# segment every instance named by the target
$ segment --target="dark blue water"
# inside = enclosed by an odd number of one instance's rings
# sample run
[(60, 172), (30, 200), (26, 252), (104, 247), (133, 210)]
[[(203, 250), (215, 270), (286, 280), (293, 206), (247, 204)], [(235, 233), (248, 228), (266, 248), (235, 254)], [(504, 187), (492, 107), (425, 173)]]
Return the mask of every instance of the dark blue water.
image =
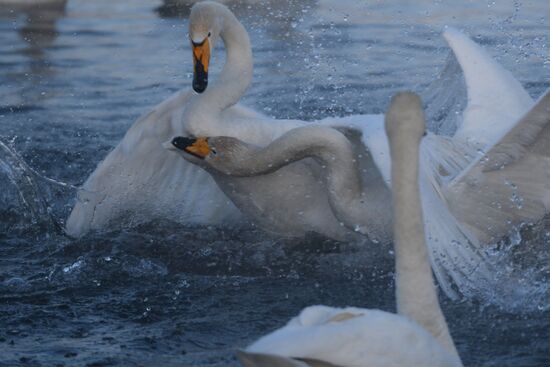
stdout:
[[(94, 233), (76, 241), (63, 235), (61, 227), (74, 202), (75, 189), (117, 143), (134, 120), (175, 91), (191, 85), (191, 55), (186, 34), (186, 7), (173, 17), (156, 11), (160, 1), (68, 1), (66, 8), (9, 10), (0, 0), (0, 366), (235, 366), (233, 351), (278, 326), (309, 304), (347, 305), (394, 310), (392, 248), (336, 242), (313, 236), (298, 241), (271, 237), (254, 228), (186, 227), (166, 220), (110, 232)], [(440, 34), (446, 24), (466, 31), (517, 77), (534, 98), (550, 87), (549, 4), (546, 0), (518, 2), (390, 1), (383, 2), (331, 1), (251, 1), (229, 3), (251, 34), (255, 64), (254, 83), (243, 102), (274, 117), (312, 120), (333, 115), (383, 112), (392, 93), (402, 89), (422, 90), (441, 72), (449, 53)], [(442, 299), (443, 309), (466, 366), (550, 366), (550, 313), (548, 299), (550, 224), (548, 218), (500, 247), (516, 256), (503, 267), (523, 266), (529, 269), (522, 298), (510, 306)], [(220, 48), (211, 62), (215, 73), (221, 69), (224, 54)]]

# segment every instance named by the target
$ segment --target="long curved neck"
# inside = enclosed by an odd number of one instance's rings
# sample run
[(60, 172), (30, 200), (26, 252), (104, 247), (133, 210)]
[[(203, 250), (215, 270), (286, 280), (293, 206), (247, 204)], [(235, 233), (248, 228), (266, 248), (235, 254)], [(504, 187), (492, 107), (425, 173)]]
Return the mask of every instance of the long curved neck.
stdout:
[(367, 196), (363, 189), (357, 161), (350, 142), (343, 134), (332, 128), (317, 125), (297, 128), (286, 133), (264, 148), (259, 149), (250, 154), (245, 154), (245, 158), (233, 161), (226, 174), (236, 176), (254, 176), (273, 172), (282, 167), (305, 158), (314, 158), (319, 162), (325, 171), (329, 202), (336, 217), (348, 228), (368, 235), (373, 239), (384, 241), (388, 240), (387, 230), (388, 224), (379, 218), (385, 217), (368, 207), (375, 198), (367, 201)]
[(320, 126), (306, 126), (290, 130), (264, 148), (257, 149), (251, 154), (244, 154), (243, 158), (232, 161), (230, 167), (226, 173), (232, 176), (256, 176), (271, 173), (289, 164), (309, 157), (318, 160), (327, 172), (327, 176), (331, 178), (327, 182), (330, 191), (342, 193), (346, 199), (353, 200), (361, 196), (361, 184), (351, 145), (345, 136), (336, 130), (328, 127)]
[(200, 98), (200, 102), (201, 108), (205, 108), (209, 111), (214, 111), (219, 112), (237, 103), (245, 92), (252, 80), (253, 66), (251, 46), (248, 34), (243, 26), (230, 11), (225, 8), (218, 7), (221, 16), (223, 25), (220, 34), (221, 39), (224, 41), (226, 52), (226, 62), (218, 79), (212, 82)]
[(433, 278), (426, 245), (418, 179), (419, 163), (419, 142), (413, 138), (403, 135), (390, 137), (390, 146), (392, 161), (392, 187), (393, 191), (395, 256), (396, 264), (396, 296), (398, 313), (404, 315), (417, 322), (429, 331), (452, 353), (459, 357), (457, 352), (439, 303)]

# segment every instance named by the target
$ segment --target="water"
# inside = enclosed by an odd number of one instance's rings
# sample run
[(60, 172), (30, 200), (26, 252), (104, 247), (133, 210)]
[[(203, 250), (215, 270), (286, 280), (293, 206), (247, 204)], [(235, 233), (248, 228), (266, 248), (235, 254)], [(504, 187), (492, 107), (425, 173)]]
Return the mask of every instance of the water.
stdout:
[[(65, 10), (9, 11), (0, 4), (0, 331), (0, 366), (144, 366), (236, 366), (233, 351), (285, 322), (307, 304), (348, 305), (393, 310), (393, 254), (390, 247), (332, 242), (313, 236), (300, 240), (277, 239), (252, 228), (183, 227), (167, 220), (111, 232), (95, 233), (78, 240), (65, 237), (60, 229), (74, 202), (75, 190), (69, 185), (80, 185), (139, 115), (191, 82), (191, 54), (186, 35), (186, 17), (160, 17), (156, 1), (69, 1)], [(414, 2), (296, 1), (272, 1), (257, 5), (254, 1), (230, 4), (251, 35), (255, 64), (254, 83), (243, 102), (274, 117), (311, 120), (332, 115), (383, 112), (393, 92), (403, 89), (422, 90), (439, 74), (449, 53), (439, 32), (448, 24), (466, 31), (517, 77), (534, 98), (550, 86), (549, 5), (545, 0), (526, 2), (484, 2), (418, 1)], [(472, 301), (441, 301), (465, 366), (550, 366), (550, 313), (544, 292), (549, 275), (550, 224), (547, 220), (494, 247), (496, 253), (515, 253), (501, 271), (513, 273), (518, 264), (529, 268), (543, 295), (530, 292), (531, 283), (518, 291), (518, 306), (498, 307)], [(212, 60), (213, 74), (220, 70), (224, 54), (219, 49)], [(43, 177), (69, 184), (62, 186)]]

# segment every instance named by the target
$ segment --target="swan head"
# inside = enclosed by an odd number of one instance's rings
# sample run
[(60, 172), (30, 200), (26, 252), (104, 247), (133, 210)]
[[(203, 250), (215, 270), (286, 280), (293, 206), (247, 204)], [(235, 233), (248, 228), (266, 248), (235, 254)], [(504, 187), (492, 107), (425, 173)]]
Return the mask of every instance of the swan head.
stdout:
[(224, 5), (210, 1), (204, 1), (196, 4), (192, 7), (189, 20), (189, 35), (192, 47), (194, 75), (193, 80), (193, 88), (195, 92), (200, 93), (204, 92), (208, 84), (208, 72), (211, 53), (220, 35), (223, 25), (223, 14), (230, 11)]
[(409, 139), (416, 139), (417, 143), (426, 133), (426, 129), (425, 118), (421, 98), (416, 94), (412, 92), (399, 92), (392, 99), (388, 110), (386, 114), (385, 125), (387, 135), (389, 140), (397, 143), (395, 145), (402, 143), (406, 144)]
[(194, 138), (178, 136), (163, 144), (166, 149), (174, 151), (178, 153), (185, 159), (191, 163), (198, 165), (210, 171), (215, 171), (226, 175), (239, 176), (247, 166), (246, 161), (254, 156), (255, 147), (235, 138), (229, 137)]

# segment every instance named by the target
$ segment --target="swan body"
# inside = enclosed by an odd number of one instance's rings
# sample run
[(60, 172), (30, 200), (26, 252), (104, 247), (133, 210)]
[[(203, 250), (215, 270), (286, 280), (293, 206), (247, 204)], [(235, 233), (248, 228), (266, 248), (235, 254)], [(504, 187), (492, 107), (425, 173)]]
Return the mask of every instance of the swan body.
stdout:
[(190, 17), (190, 36), (193, 47), (208, 39), (207, 48), (201, 50), (208, 54), (220, 37), (226, 46), (227, 60), (219, 78), (200, 94), (193, 91), (182, 91), (175, 94), (136, 121), (127, 132), (122, 140), (98, 166), (85, 182), (78, 194), (76, 203), (66, 222), (66, 233), (76, 237), (85, 235), (88, 231), (149, 221), (156, 217), (168, 217), (183, 223), (210, 224), (233, 224), (242, 221), (242, 216), (206, 172), (166, 151), (161, 144), (174, 135), (219, 135), (236, 136), (256, 144), (266, 144), (282, 133), (304, 123), (299, 121), (286, 121), (275, 124), (268, 118), (247, 108), (236, 104), (250, 83), (252, 75), (252, 58), (249, 38), (244, 28), (224, 5), (214, 2), (206, 1), (194, 5)]
[[(200, 139), (178, 137), (164, 144), (167, 149), (180, 153), (184, 159), (206, 170), (216, 182), (218, 186), (245, 215), (257, 224), (268, 231), (289, 236), (297, 236), (304, 235), (308, 232), (314, 232), (342, 240), (349, 240), (352, 235), (332, 213), (327, 192), (323, 183), (321, 168), (311, 160), (306, 159), (296, 163), (287, 165), (274, 172), (249, 177), (228, 175), (227, 171), (219, 171), (221, 167), (212, 165), (212, 160), (220, 162), (227, 161), (232, 162), (236, 159), (227, 159), (230, 151), (233, 158), (241, 152), (244, 156), (254, 155), (260, 148), (229, 137), (219, 138), (219, 144), (215, 143), (216, 138), (209, 139), (208, 146), (215, 145), (221, 153), (206, 161), (199, 157), (198, 153), (188, 153), (185, 148), (193, 143), (201, 143)], [(281, 187), (285, 187), (286, 191), (282, 192)]]
[(386, 126), (391, 141), (392, 167), (392, 182), (396, 257), (396, 296), (399, 315), (381, 311), (357, 308), (336, 308), (324, 306), (313, 306), (305, 309), (285, 326), (261, 338), (237, 355), (245, 367), (283, 366), (334, 366), (349, 367), (382, 366), (462, 366), (439, 305), (430, 267), (425, 239), (418, 181), (418, 168), (419, 144), (425, 126), (419, 97), (411, 93), (402, 93), (395, 96), (388, 112)]
[(298, 316), (290, 320), (288, 324), (261, 338), (237, 354), (244, 367), (271, 367), (280, 366), (271, 362), (269, 358), (274, 358), (282, 366), (300, 366), (304, 367), (325, 366), (352, 367), (379, 366), (402, 366), (449, 367), (461, 366), (460, 361), (438, 343), (431, 334), (416, 323), (402, 316), (383, 311), (350, 307), (337, 308), (318, 305), (305, 308)]
[[(331, 224), (342, 231), (344, 225), (351, 233), (358, 232), (368, 236), (372, 241), (388, 243), (391, 238), (391, 215), (388, 204), (392, 198), (379, 177), (377, 185), (372, 185), (372, 179), (365, 185), (352, 143), (340, 131), (320, 125), (310, 125), (294, 129), (284, 134), (263, 149), (229, 137), (213, 137), (208, 140), (178, 137), (164, 146), (181, 154), (183, 158), (206, 169), (242, 212), (249, 217), (260, 219), (270, 216), (270, 223), (262, 223), (264, 227), (272, 228), (283, 220), (290, 223), (315, 223), (319, 221), (316, 231), (325, 234), (330, 227), (322, 227)], [(303, 177), (312, 158), (316, 163), (311, 171), (316, 174), (306, 183)], [(205, 147), (202, 152), (197, 148), (200, 143)], [(315, 215), (322, 212), (321, 218)], [(240, 184), (246, 179), (245, 186)], [(370, 173), (368, 168), (363, 170)]]

